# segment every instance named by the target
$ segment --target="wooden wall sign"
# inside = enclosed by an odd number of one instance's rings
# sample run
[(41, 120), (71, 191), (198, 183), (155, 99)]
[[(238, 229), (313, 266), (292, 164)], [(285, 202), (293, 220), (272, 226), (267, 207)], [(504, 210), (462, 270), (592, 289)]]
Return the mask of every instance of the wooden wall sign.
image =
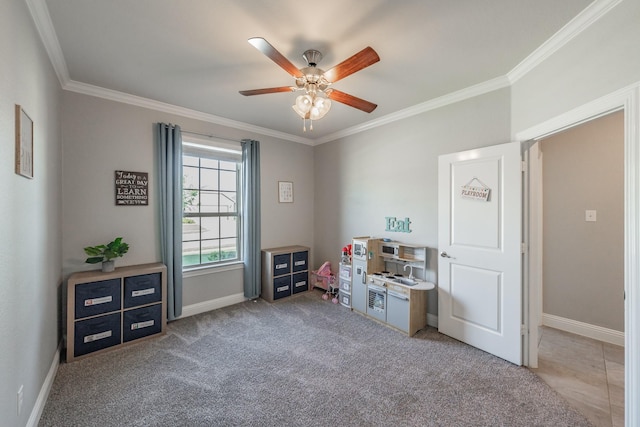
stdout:
[(115, 171), (115, 202), (117, 206), (139, 206), (148, 205), (148, 173), (141, 172), (121, 171)]
[[(491, 189), (476, 177), (474, 177), (465, 185), (461, 186), (461, 191), (460, 195), (462, 198), (476, 200), (485, 201), (489, 201), (490, 197)], [(475, 180), (480, 185), (471, 185)]]

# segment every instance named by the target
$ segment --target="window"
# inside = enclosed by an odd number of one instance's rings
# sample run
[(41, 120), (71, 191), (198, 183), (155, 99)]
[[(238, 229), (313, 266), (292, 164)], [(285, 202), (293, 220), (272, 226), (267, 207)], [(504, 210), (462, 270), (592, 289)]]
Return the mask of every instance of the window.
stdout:
[(241, 199), (240, 169), (241, 165), (241, 155), (239, 147), (225, 148), (225, 144), (210, 146), (211, 142), (199, 143), (183, 141), (183, 225), (182, 246), (183, 268), (187, 269), (199, 266), (212, 265), (241, 260), (240, 241), (241, 220), (239, 203)]

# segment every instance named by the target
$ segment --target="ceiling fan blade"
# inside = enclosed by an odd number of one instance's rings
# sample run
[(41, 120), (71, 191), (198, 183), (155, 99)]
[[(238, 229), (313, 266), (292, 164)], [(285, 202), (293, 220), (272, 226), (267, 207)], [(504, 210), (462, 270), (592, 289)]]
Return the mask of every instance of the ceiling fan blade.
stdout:
[(324, 77), (330, 82), (333, 83), (367, 67), (379, 61), (380, 59), (378, 55), (373, 48), (367, 47), (324, 73)]
[(257, 49), (272, 60), (291, 75), (294, 77), (304, 77), (303, 73), (285, 57), (263, 38), (259, 37), (254, 37), (256, 38), (251, 38), (247, 41), (251, 44)]
[(327, 95), (329, 99), (339, 102), (344, 104), (361, 110), (365, 112), (370, 113), (376, 109), (377, 105), (373, 103), (334, 89), (327, 90)]
[(261, 89), (247, 90), (239, 91), (239, 93), (245, 96), (260, 95), (265, 94), (285, 92), (292, 92), (296, 90), (296, 87), (286, 86), (284, 87), (265, 88)]

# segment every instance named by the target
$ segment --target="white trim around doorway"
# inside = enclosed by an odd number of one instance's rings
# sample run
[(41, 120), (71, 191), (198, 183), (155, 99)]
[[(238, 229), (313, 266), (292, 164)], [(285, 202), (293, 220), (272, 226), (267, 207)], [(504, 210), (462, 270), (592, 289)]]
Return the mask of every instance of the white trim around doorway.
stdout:
[[(624, 110), (624, 144), (625, 148), (624, 171), (624, 223), (625, 247), (624, 251), (625, 329), (624, 339), (625, 351), (625, 422), (627, 426), (640, 425), (640, 407), (634, 403), (640, 401), (640, 81), (516, 134), (516, 140), (523, 142), (535, 141), (618, 110)], [(534, 328), (540, 323), (539, 306), (540, 272), (536, 271), (536, 263), (532, 263), (525, 281), (528, 287), (529, 318), (524, 319), (529, 329)], [(534, 334), (529, 334), (529, 356), (534, 356), (534, 360), (529, 360), (531, 366), (537, 366), (537, 351), (531, 351), (538, 344), (530, 341)], [(529, 221), (535, 221), (536, 208), (529, 205)], [(533, 245), (529, 244), (528, 258), (539, 256), (530, 252)], [(535, 240), (535, 236), (528, 236)]]

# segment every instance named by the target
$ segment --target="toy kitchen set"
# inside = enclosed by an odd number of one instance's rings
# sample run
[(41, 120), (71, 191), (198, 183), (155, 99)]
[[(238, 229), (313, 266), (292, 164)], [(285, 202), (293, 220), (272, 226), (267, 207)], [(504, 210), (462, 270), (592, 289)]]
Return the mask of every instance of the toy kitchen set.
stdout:
[(434, 284), (425, 280), (427, 263), (427, 247), (370, 237), (355, 237), (352, 243), (352, 254), (350, 300), (352, 309), (364, 315), (384, 323), (412, 336), (427, 325), (427, 291), (435, 288)]

